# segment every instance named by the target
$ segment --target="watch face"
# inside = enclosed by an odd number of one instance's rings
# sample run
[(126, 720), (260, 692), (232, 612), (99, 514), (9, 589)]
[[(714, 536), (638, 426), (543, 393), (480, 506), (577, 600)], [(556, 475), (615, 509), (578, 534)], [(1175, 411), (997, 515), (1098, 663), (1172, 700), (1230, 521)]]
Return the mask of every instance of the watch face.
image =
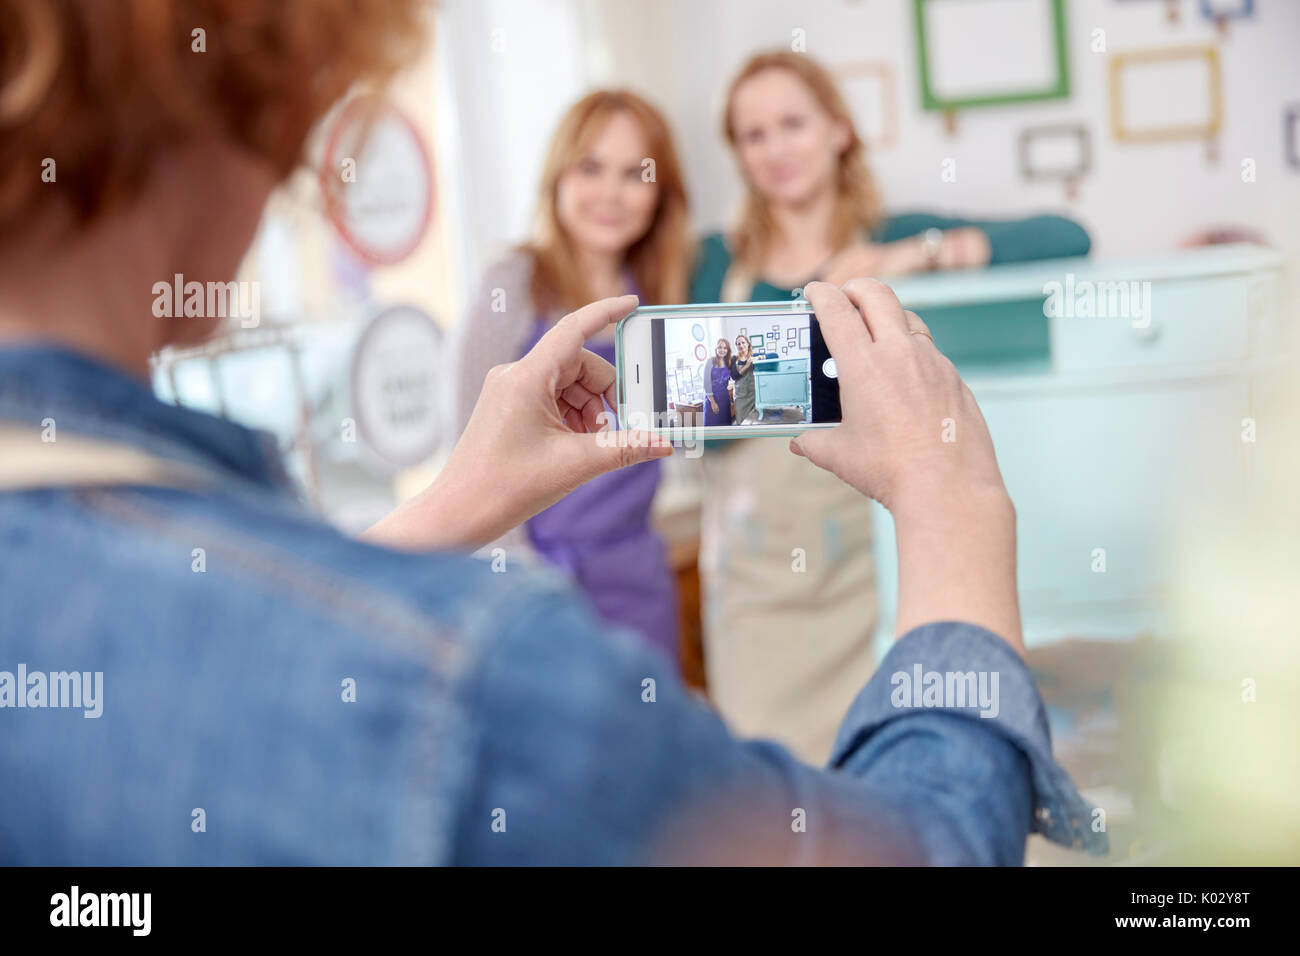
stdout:
[(927, 267), (931, 269), (937, 268), (943, 237), (942, 232), (936, 228), (929, 228), (923, 232), (921, 238), (922, 252)]

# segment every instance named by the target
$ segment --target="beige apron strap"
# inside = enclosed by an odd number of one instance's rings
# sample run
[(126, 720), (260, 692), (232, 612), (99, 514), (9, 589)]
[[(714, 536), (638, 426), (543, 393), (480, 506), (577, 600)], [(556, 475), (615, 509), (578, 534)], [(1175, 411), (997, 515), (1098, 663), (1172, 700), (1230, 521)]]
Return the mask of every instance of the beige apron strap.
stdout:
[(206, 470), (153, 455), (129, 445), (80, 435), (66, 435), (51, 442), (42, 441), (40, 429), (0, 425), (0, 492), (29, 490), (46, 487), (141, 485), (165, 487), (191, 487), (211, 483), (213, 477)]

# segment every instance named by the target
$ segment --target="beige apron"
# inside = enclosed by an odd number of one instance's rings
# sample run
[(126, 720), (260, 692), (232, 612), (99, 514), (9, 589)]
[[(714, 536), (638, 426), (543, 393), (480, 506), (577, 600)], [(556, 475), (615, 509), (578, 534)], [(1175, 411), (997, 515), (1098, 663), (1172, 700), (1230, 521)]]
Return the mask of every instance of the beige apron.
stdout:
[[(735, 733), (778, 740), (807, 762), (824, 764), (830, 753), (834, 736), (853, 699), (874, 671), (873, 639), (877, 617), (869, 500), (838, 479), (788, 451), (788, 438), (765, 438), (726, 442), (727, 448), (704, 454), (700, 568), (703, 601), (705, 663), (710, 698)], [(752, 279), (731, 270), (722, 290), (726, 301), (743, 301), (752, 288)]]

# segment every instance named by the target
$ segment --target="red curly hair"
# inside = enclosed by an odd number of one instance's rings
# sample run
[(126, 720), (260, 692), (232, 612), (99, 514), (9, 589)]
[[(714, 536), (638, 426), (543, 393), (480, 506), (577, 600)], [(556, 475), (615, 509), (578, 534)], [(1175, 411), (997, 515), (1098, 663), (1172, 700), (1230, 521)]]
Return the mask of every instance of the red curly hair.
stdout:
[(0, 241), (12, 239), (49, 194), (41, 172), (53, 159), (61, 195), (68, 198), (79, 229), (134, 197), (155, 154), (170, 145), (215, 135), (233, 142), (269, 162), (283, 178), (299, 163), (309, 132), (328, 108), (361, 81), (383, 82), (418, 53), (432, 31), (427, 0), (0, 0)]

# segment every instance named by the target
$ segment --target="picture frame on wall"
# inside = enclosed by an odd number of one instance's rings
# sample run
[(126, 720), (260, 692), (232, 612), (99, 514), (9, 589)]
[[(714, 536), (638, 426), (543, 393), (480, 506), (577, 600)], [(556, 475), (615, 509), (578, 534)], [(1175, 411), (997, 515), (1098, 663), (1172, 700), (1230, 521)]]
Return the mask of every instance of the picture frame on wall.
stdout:
[(1109, 80), (1110, 118), (1113, 138), (1122, 143), (1148, 143), (1195, 139), (1214, 140), (1220, 133), (1223, 123), (1222, 73), (1218, 51), (1212, 46), (1195, 45), (1137, 50), (1114, 54), (1110, 61)]
[(896, 146), (899, 139), (899, 111), (896, 73), (892, 63), (878, 60), (862, 60), (840, 64), (833, 70), (846, 97), (860, 136), (869, 149), (874, 152)]
[(1227, 20), (1246, 19), (1255, 16), (1255, 0), (1199, 0), (1199, 8), (1201, 16), (1205, 19), (1214, 22), (1221, 27)]
[[(951, 113), (963, 109), (1067, 98), (1070, 92), (1064, 0), (913, 0), (921, 99), (924, 110)], [(981, 48), (978, 56), (971, 56), (969, 38), (978, 34), (984, 43), (995, 42), (996, 49)]]
[(1022, 130), (1019, 139), (1019, 161), (1021, 177), (1028, 182), (1058, 181), (1065, 184), (1067, 196), (1073, 197), (1079, 181), (1090, 172), (1092, 164), (1091, 133), (1083, 124), (1065, 123), (1031, 127)]

